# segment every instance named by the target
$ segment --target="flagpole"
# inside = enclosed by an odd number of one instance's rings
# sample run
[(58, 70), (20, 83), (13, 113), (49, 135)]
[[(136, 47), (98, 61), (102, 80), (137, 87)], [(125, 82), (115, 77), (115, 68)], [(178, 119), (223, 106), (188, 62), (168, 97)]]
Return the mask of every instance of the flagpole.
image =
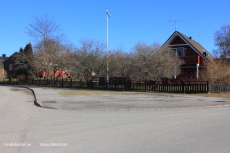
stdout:
[(109, 53), (108, 48), (108, 15), (109, 17), (108, 12), (108, 8), (106, 8), (106, 46), (107, 60), (107, 84), (108, 86), (109, 79), (108, 72), (109, 74), (109, 69), (108, 58), (108, 53), (109, 55), (108, 51)]

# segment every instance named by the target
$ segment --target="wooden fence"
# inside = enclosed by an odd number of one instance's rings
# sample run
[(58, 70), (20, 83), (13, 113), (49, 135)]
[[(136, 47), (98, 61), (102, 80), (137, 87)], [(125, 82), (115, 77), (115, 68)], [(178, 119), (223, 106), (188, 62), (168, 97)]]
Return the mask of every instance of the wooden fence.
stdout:
[(76, 81), (64, 79), (56, 80), (45, 80), (40, 79), (36, 80), (31, 80), (30, 85), (43, 86), (59, 87), (78, 88), (103, 89), (101, 90), (114, 90), (135, 91), (143, 91), (147, 92), (148, 91), (165, 92), (182, 93), (208, 93), (209, 91), (209, 86), (208, 81), (184, 81), (164, 82), (160, 81), (142, 82), (125, 82), (116, 84), (116, 82), (112, 84), (105, 84), (107, 83), (102, 84), (99, 82), (92, 82), (94, 81), (86, 82)]
[[(215, 93), (226, 92), (230, 92), (230, 81), (214, 82), (210, 83), (207, 81), (171, 81), (173, 82), (167, 81), (168, 82), (162, 81), (140, 82), (126, 82), (120, 83), (120, 82), (116, 84), (116, 82), (107, 84), (106, 83), (94, 82), (93, 81), (87, 82), (75, 81), (71, 79), (48, 80), (46, 80), (48, 79), (38, 79), (34, 80), (30, 80), (29, 85), (53, 87), (58, 87), (79, 88), (91, 89), (108, 90), (114, 90), (135, 91), (152, 91), (161, 92), (182, 93), (205, 93), (212, 92), (210, 93), (217, 92)], [(17, 79), (4, 78), (0, 79), (0, 84), (10, 84), (17, 85), (19, 84)]]
[(217, 81), (209, 84), (210, 92), (215, 93), (226, 92), (230, 92), (230, 82), (228, 81)]
[(3, 77), (5, 78), (0, 78), (0, 84), (5, 84), (18, 85), (18, 79), (14, 78), (7, 78)]

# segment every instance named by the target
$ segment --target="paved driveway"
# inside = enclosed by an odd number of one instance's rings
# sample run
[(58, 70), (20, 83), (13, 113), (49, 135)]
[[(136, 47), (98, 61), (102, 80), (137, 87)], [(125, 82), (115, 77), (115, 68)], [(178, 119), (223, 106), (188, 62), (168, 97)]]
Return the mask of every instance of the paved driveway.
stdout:
[[(215, 107), (222, 107), (230, 105), (230, 99), (224, 98), (211, 97), (199, 96), (193, 96), (182, 94), (176, 94), (154, 93), (130, 93), (126, 94), (126, 92), (117, 92), (106, 94), (106, 92), (98, 94), (81, 95), (67, 96), (62, 96), (61, 92), (65, 92), (70, 89), (45, 88), (32, 88), (36, 94), (38, 103), (44, 107), (48, 107), (60, 109), (83, 110), (150, 110), (173, 109), (181, 109), (192, 108)], [(75, 90), (76, 94), (79, 90)]]

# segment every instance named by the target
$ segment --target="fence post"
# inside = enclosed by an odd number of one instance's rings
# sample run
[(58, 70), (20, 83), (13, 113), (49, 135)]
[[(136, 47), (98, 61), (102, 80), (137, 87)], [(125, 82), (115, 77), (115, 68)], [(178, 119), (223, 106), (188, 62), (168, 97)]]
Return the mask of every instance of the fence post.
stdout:
[(208, 86), (210, 86), (210, 82), (208, 80), (207, 83), (207, 93), (211, 92), (210, 91), (210, 87)]
[(182, 83), (182, 92), (185, 93), (185, 84), (183, 80)]
[(147, 92), (147, 82), (145, 80), (145, 92)]
[(56, 85), (56, 81), (55, 78), (50, 78), (51, 82), (52, 80), (52, 84), (55, 88)]
[(115, 80), (115, 89), (116, 91), (117, 81), (117, 80)]
[(12, 81), (12, 77), (9, 77), (9, 83), (10, 85)]
[(157, 84), (156, 80), (154, 81), (153, 82), (153, 91), (156, 91), (157, 89)]
[(70, 85), (72, 89), (72, 79), (71, 77), (71, 83), (70, 81), (71, 84)]
[(63, 86), (63, 76), (62, 78), (62, 88)]
[(93, 82), (91, 78), (90, 83), (90, 88), (93, 88)]
[(132, 84), (131, 80), (129, 81), (130, 80), (126, 81), (122, 84), (124, 84), (124, 90), (129, 91), (131, 91), (132, 86), (131, 88)]

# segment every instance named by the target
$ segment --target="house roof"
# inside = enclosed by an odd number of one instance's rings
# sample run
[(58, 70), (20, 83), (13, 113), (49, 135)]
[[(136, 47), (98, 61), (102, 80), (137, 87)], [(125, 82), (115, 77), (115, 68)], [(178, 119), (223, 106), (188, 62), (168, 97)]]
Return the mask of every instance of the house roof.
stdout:
[(3, 63), (4, 62), (6, 58), (4, 57), (0, 57), (0, 63)]
[(6, 58), (3, 62), (4, 63), (15, 55), (19, 53), (17, 52), (14, 53), (10, 56)]
[[(167, 45), (168, 46), (177, 36), (179, 37), (194, 50), (197, 54), (203, 58), (208, 62), (212, 63), (214, 62), (215, 64), (214, 58), (204, 47), (197, 42), (192, 39), (190, 38), (192, 37), (187, 37), (187, 36), (183, 34), (178, 31), (175, 31), (168, 39), (164, 44), (163, 46)], [(205, 54), (206, 52), (206, 56)]]
[(5, 55), (4, 53), (2, 57), (1, 55), (0, 58), (0, 63), (2, 63), (9, 57), (3, 56)]

